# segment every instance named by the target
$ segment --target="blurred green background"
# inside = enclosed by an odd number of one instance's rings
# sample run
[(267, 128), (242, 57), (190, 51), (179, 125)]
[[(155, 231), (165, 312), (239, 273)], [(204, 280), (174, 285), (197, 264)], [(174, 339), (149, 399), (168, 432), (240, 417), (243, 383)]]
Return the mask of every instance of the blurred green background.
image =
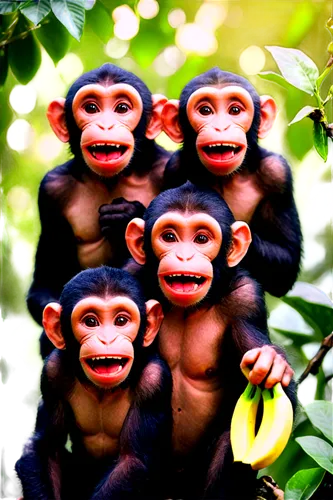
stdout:
[[(5, 62), (1, 55), (1, 41), (6, 30), (17, 16), (21, 31), (31, 29), (34, 25), (22, 14), (14, 13), (0, 16), (0, 82), (6, 81), (0, 92), (0, 155), (1, 194), (0, 241), (1, 287), (1, 315), (0, 360), (2, 373), (0, 427), (1, 498), (16, 498), (20, 492), (13, 466), (33, 428), (39, 392), (40, 361), (37, 342), (41, 329), (28, 315), (24, 299), (31, 281), (35, 252), (40, 230), (37, 203), (38, 185), (46, 172), (69, 158), (69, 151), (52, 133), (45, 114), (48, 103), (53, 98), (65, 95), (70, 84), (81, 74), (106, 62), (111, 62), (133, 72), (143, 79), (153, 93), (161, 93), (176, 99), (184, 85), (193, 77), (216, 65), (247, 77), (261, 94), (271, 94), (278, 102), (279, 114), (272, 131), (262, 145), (285, 156), (292, 166), (296, 199), (304, 234), (303, 266), (300, 280), (315, 284), (332, 299), (332, 206), (331, 159), (324, 163), (313, 148), (312, 123), (308, 118), (288, 128), (288, 124), (302, 107), (315, 104), (310, 96), (290, 86), (286, 89), (255, 76), (261, 71), (277, 71), (274, 61), (265, 46), (297, 47), (314, 60), (321, 74), (328, 59), (326, 48), (332, 39), (325, 25), (332, 14), (332, 2), (328, 0), (191, 0), (146, 0), (127, 2), (108, 0), (88, 0), (82, 37), (77, 42), (52, 14), (9, 53), (10, 68), (5, 79)], [(294, 325), (299, 331), (300, 317), (278, 299), (267, 297), (273, 326)], [(316, 351), (319, 343), (309, 343), (299, 352), (290, 351), (298, 376), (304, 369), (308, 360)], [(310, 377), (299, 395), (302, 403), (310, 402), (315, 396), (315, 386)], [(175, 145), (163, 133), (157, 140), (168, 149), (176, 149)], [(331, 76), (323, 83), (324, 96), (333, 82)], [(329, 121), (333, 122), (332, 109), (328, 109)], [(323, 365), (326, 371), (329, 364), (328, 358)]]

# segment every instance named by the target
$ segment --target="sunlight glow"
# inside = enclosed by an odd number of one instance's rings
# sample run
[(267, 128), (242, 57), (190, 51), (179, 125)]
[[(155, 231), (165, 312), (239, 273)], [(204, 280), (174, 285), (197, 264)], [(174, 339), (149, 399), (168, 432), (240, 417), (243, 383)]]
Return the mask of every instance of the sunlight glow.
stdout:
[(157, 1), (155, 0), (140, 0), (137, 6), (138, 11), (141, 17), (145, 19), (150, 19), (155, 18), (159, 11), (159, 5)]
[(227, 10), (225, 6), (220, 4), (216, 2), (206, 2), (201, 5), (195, 17), (195, 22), (207, 30), (214, 30), (222, 25), (227, 15)]
[(160, 54), (156, 58), (153, 64), (154, 68), (158, 74), (164, 77), (169, 76), (173, 74), (185, 63), (186, 59), (185, 55), (178, 47), (174, 46), (169, 46)]
[(32, 199), (30, 194), (27, 189), (22, 186), (17, 185), (12, 187), (9, 191), (7, 195), (7, 201), (8, 205), (12, 210), (20, 215), (26, 213), (26, 211), (31, 209), (33, 205)]
[(114, 28), (114, 33), (119, 39), (124, 40), (129, 40), (136, 36), (139, 30), (139, 21), (132, 9), (127, 5), (122, 5), (113, 10), (112, 17), (115, 23)]
[(306, 267), (311, 267), (318, 263), (324, 256), (324, 250), (322, 246), (312, 242), (308, 242), (304, 247), (304, 251), (305, 255), (304, 256), (303, 265)]
[(169, 24), (172, 28), (177, 28), (186, 23), (186, 16), (185, 12), (181, 9), (174, 9), (169, 12), (168, 16), (168, 20)]
[(34, 109), (36, 104), (37, 94), (35, 88), (31, 85), (25, 85), (27, 86), (21, 85), (16, 85), (12, 90), (9, 97), (9, 100), (12, 107), (17, 113), (24, 114), (30, 113)]
[(83, 64), (80, 58), (76, 54), (72, 53), (69, 53), (58, 63), (57, 68), (58, 72), (62, 78), (66, 81), (67, 84), (71, 84), (74, 80), (82, 74), (84, 70)]
[(255, 75), (261, 71), (264, 68), (266, 59), (265, 54), (261, 48), (253, 45), (246, 48), (241, 54), (239, 58), (239, 64), (244, 73), (248, 75)]
[(110, 57), (114, 59), (120, 59), (125, 56), (128, 51), (130, 46), (129, 42), (125, 40), (121, 40), (116, 37), (112, 37), (108, 42), (105, 48), (105, 53)]
[(23, 119), (17, 119), (12, 123), (8, 129), (7, 134), (7, 142), (10, 148), (16, 151), (20, 152), (25, 150), (29, 147), (32, 142), (33, 138), (33, 129), (31, 125), (27, 121)]
[(37, 145), (37, 152), (42, 161), (47, 162), (52, 161), (60, 155), (63, 150), (65, 146), (61, 141), (59, 141), (55, 135), (51, 133), (42, 135), (38, 140)]
[(176, 43), (179, 48), (185, 52), (193, 52), (199, 55), (203, 56), (207, 56), (211, 55), (216, 52), (218, 47), (218, 43), (214, 35), (211, 31), (205, 29), (201, 26), (195, 23), (189, 23), (182, 26), (177, 29), (176, 38)]

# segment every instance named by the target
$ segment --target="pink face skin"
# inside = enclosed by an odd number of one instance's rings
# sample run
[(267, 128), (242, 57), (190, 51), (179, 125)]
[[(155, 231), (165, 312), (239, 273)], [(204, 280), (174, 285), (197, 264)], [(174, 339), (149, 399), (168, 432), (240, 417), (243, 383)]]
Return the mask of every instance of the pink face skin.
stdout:
[(81, 150), (86, 164), (97, 174), (106, 177), (111, 177), (122, 171), (128, 164), (133, 154), (134, 148), (134, 138), (133, 133), (140, 120), (143, 109), (142, 99), (136, 89), (127, 84), (115, 84), (105, 88), (99, 84), (91, 84), (83, 87), (76, 93), (72, 107), (75, 120), (82, 132), (81, 139)]
[(218, 255), (222, 241), (222, 235), (220, 227), (217, 221), (206, 213), (190, 213), (168, 212), (157, 220), (153, 226), (151, 238), (153, 251), (159, 260), (158, 275), (159, 284), (165, 297), (174, 305), (182, 307), (188, 307), (194, 305), (200, 301), (207, 295), (213, 279), (213, 268), (211, 262)]
[(197, 135), (196, 147), (201, 162), (211, 173), (218, 176), (230, 174), (241, 165), (244, 159), (247, 147), (246, 133), (250, 130), (254, 115), (254, 107), (252, 99), (249, 93), (241, 87), (233, 85), (221, 88), (209, 87), (200, 88), (191, 95), (187, 104), (187, 114), (190, 123)]
[(140, 324), (140, 314), (137, 306), (129, 297), (118, 296), (114, 297), (108, 297), (104, 299), (100, 297), (88, 297), (78, 302), (72, 311), (71, 322), (74, 336), (81, 346), (79, 358), (85, 374), (94, 385), (104, 389), (114, 388), (124, 381), (130, 372), (134, 358), (133, 343), (137, 335)]

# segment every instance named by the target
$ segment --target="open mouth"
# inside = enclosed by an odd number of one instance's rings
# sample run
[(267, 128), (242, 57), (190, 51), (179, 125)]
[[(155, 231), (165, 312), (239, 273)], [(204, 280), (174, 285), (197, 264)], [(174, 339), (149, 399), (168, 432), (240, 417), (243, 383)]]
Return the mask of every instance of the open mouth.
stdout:
[(101, 162), (108, 162), (115, 161), (122, 157), (126, 152), (128, 150), (128, 146), (120, 144), (111, 143), (99, 143), (91, 145), (87, 148), (90, 154), (97, 160)]
[(85, 360), (87, 364), (90, 368), (92, 370), (99, 375), (116, 375), (121, 372), (130, 359), (126, 357), (116, 356), (99, 356), (97, 357), (92, 357)]
[(200, 275), (184, 274), (173, 274), (171, 275), (167, 275), (163, 276), (166, 283), (173, 291), (185, 293), (196, 292), (208, 279)]
[(216, 143), (201, 147), (203, 152), (213, 161), (226, 161), (231, 159), (241, 152), (242, 147), (235, 144), (223, 143)]

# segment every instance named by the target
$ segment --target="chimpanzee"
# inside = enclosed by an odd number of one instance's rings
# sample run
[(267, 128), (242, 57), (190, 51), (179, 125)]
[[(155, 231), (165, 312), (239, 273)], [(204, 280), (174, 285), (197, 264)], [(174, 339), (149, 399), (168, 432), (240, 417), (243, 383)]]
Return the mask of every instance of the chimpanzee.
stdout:
[(281, 296), (287, 293), (296, 280), (300, 267), (302, 236), (298, 215), (293, 196), (292, 175), (289, 165), (283, 157), (264, 149), (258, 145), (258, 138), (264, 138), (272, 127), (276, 114), (276, 103), (270, 96), (259, 96), (255, 89), (246, 79), (216, 67), (191, 80), (182, 91), (180, 100), (171, 100), (164, 107), (162, 116), (165, 132), (176, 142), (183, 142), (183, 147), (172, 156), (166, 167), (166, 187), (175, 187), (188, 180), (201, 186), (205, 185), (215, 189), (220, 193), (228, 204), (237, 220), (244, 220), (250, 225), (252, 236), (252, 243), (242, 265), (262, 284), (264, 289), (275, 296)]
[[(151, 345), (159, 329), (163, 316), (161, 305), (155, 299), (145, 302), (142, 288), (137, 280), (126, 271), (103, 266), (95, 269), (84, 270), (66, 284), (60, 297), (60, 303), (51, 303), (46, 306), (43, 315), (43, 325), (48, 336), (56, 347), (45, 361), (41, 381), (42, 399), (38, 411), (35, 431), (15, 467), (21, 481), (25, 500), (104, 499), (136, 499), (159, 498), (155, 491), (151, 491), (161, 479), (171, 440), (171, 399), (172, 381), (168, 366), (155, 353)], [(72, 444), (72, 453), (67, 452), (66, 445), (68, 435)]]
[(165, 315), (158, 338), (160, 356), (168, 362), (173, 378), (173, 448), (175, 468), (173, 490), (168, 493), (169, 497), (193, 500), (198, 498), (231, 500), (240, 499), (251, 499), (255, 482), (255, 474), (249, 466), (232, 464), (229, 430), (233, 409), (247, 382), (239, 367), (246, 373), (251, 368), (248, 378), (254, 384), (262, 383), (269, 389), (280, 380), (295, 406), (294, 383), (291, 383), (293, 372), (280, 348), (272, 345), (268, 336), (266, 311), (263, 293), (255, 280), (238, 266), (251, 241), (250, 229), (245, 222), (236, 221), (227, 204), (217, 192), (208, 188), (201, 189), (188, 182), (180, 187), (163, 192), (152, 201), (144, 215), (144, 219), (134, 218), (128, 225), (125, 236), (130, 252), (141, 268), (149, 296), (159, 299), (163, 306)]
[[(74, 158), (47, 173), (42, 181), (39, 192), (39, 206), (41, 225), (41, 233), (37, 251), (33, 281), (28, 294), (28, 307), (34, 319), (41, 324), (43, 309), (47, 303), (58, 300), (64, 284), (80, 270), (105, 264), (121, 267), (127, 253), (124, 234), (127, 223), (133, 216), (141, 216), (146, 206), (161, 191), (164, 168), (170, 154), (155, 143), (154, 139), (162, 129), (161, 110), (167, 99), (161, 95), (152, 95), (144, 83), (133, 74), (108, 63), (79, 77), (70, 88), (66, 98), (56, 99), (49, 104), (47, 115), (53, 130), (61, 141), (69, 142)], [(44, 356), (48, 353), (46, 341)]]

